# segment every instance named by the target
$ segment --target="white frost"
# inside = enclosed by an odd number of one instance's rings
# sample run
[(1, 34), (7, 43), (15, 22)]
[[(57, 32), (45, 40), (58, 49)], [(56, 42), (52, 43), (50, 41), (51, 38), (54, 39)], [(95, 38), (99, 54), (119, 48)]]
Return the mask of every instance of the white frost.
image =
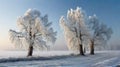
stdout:
[[(85, 38), (88, 34), (87, 29), (85, 23), (85, 19), (83, 10), (80, 8), (78, 6), (76, 10), (70, 9), (72, 10), (68, 10), (67, 16), (67, 20), (64, 20), (66, 19), (62, 16), (59, 21), (60, 22), (60, 26), (62, 27), (64, 31), (64, 35), (67, 42), (67, 45), (70, 50), (73, 50), (78, 51), (79, 49), (79, 44), (85, 44), (84, 41), (86, 38)], [(80, 40), (80, 36), (82, 39), (83, 40)], [(81, 33), (82, 37), (80, 35)], [(86, 41), (87, 43), (87, 40)]]
[(47, 15), (43, 16), (41, 16), (39, 11), (35, 9), (28, 9), (23, 16), (21, 16), (17, 19), (17, 23), (19, 30), (19, 32), (17, 32), (13, 30), (9, 30), (10, 35), (10, 39), (16, 46), (22, 48), (26, 48), (24, 49), (28, 48), (29, 45), (33, 45), (34, 48), (37, 48), (41, 50), (45, 49), (49, 49), (47, 48), (51, 45), (48, 44), (48, 42), (54, 43), (56, 39), (56, 32), (54, 32), (53, 27), (52, 29), (51, 24), (53, 23), (48, 21), (48, 17)]

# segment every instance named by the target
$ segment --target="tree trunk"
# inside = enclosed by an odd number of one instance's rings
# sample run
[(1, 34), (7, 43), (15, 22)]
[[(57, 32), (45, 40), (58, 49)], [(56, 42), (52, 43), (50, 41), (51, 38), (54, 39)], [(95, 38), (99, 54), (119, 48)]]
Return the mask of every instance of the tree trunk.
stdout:
[(90, 54), (93, 55), (94, 55), (94, 43), (95, 42), (91, 41), (90, 48)]
[(80, 55), (84, 55), (83, 46), (81, 45), (79, 45), (79, 49)]
[(33, 50), (33, 46), (29, 46), (28, 53), (27, 57), (28, 56), (32, 56)]
[(84, 46), (84, 53), (86, 53), (86, 50)]

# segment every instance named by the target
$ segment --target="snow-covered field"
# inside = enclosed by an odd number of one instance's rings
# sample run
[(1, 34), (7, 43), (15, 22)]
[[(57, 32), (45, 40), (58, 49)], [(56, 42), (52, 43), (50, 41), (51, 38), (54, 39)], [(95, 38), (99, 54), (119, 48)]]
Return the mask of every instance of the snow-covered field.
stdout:
[(120, 65), (120, 51), (97, 51), (95, 55), (90, 55), (86, 53), (86, 56), (73, 56), (72, 52), (68, 51), (53, 51), (43, 52), (39, 52), (35, 51), (33, 55), (33, 57), (26, 57), (27, 52), (25, 51), (0, 51), (0, 67), (117, 67), (115, 66)]

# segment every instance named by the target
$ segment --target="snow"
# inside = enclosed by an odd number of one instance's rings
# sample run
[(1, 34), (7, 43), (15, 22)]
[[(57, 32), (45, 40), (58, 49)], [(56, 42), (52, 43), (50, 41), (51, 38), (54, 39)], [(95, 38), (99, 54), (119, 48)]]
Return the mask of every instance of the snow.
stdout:
[(22, 67), (117, 67), (115, 66), (120, 65), (120, 51), (96, 51), (95, 55), (89, 55), (87, 52), (85, 56), (80, 56), (76, 55), (78, 56), (73, 55), (73, 52), (69, 51), (44, 51), (42, 52), (38, 51), (34, 51), (33, 57), (26, 57), (27, 53), (27, 51), (0, 51), (0, 67), (19, 67), (17, 66)]

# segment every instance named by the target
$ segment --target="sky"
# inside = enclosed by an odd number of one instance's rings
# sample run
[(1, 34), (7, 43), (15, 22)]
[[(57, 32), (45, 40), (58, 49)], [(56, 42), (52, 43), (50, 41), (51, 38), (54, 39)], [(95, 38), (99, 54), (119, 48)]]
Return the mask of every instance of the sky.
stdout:
[(72, 9), (76, 9), (76, 7), (80, 7), (84, 10), (88, 17), (89, 16), (95, 14), (96, 14), (100, 21), (113, 29), (113, 34), (109, 42), (109, 44), (116, 44), (120, 45), (120, 30), (119, 32), (120, 26), (120, 0), (0, 0), (0, 50), (3, 50), (8, 49), (12, 50), (14, 47), (13, 43), (11, 43), (9, 39), (9, 35), (8, 33), (9, 29), (18, 30), (16, 22), (17, 21), (17, 17), (22, 16), (23, 16), (26, 11), (31, 8), (32, 9), (36, 9), (40, 11), (42, 16), (45, 16), (43, 15), (48, 14), (49, 20), (50, 21), (54, 22), (53, 23), (54, 30), (58, 31), (57, 32), (57, 38), (56, 42), (52, 47), (52, 49), (59, 50), (65, 50), (67, 49), (65, 40), (63, 34), (63, 32), (59, 25), (59, 19), (62, 15), (66, 16), (68, 10), (72, 8)]

